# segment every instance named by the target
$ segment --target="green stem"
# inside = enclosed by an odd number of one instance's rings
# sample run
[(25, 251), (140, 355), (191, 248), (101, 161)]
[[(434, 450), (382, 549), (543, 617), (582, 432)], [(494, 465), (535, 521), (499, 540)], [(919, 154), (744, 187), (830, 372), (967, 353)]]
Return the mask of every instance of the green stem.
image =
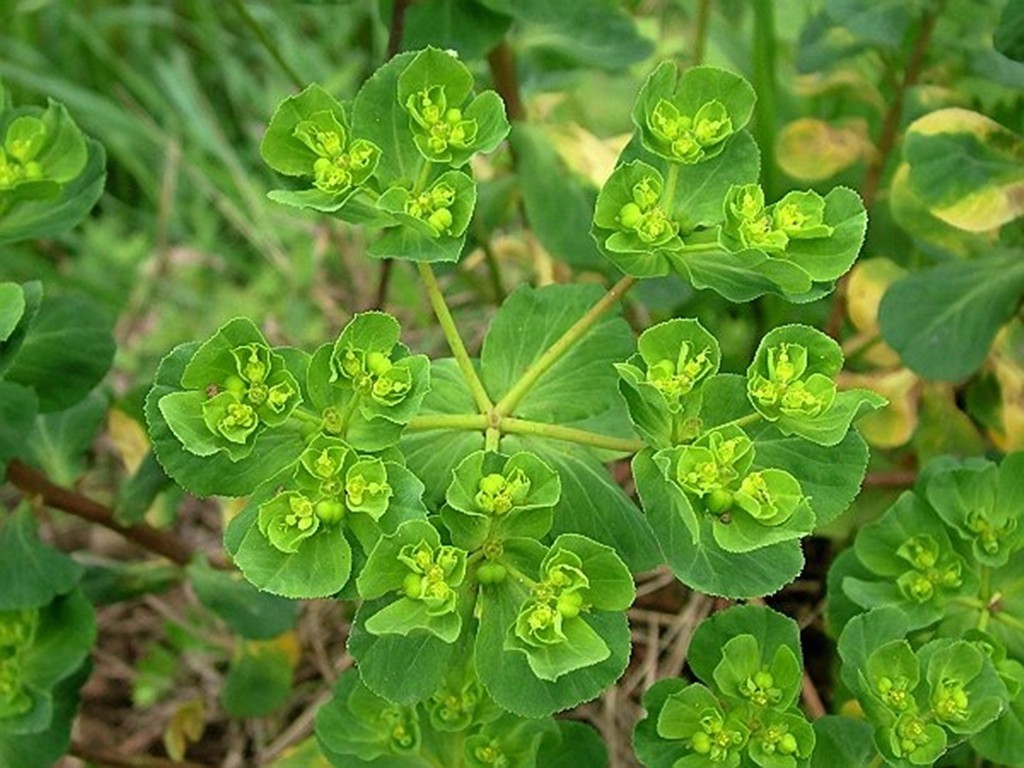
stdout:
[(693, 38), (692, 52), (693, 60), (692, 64), (697, 67), (703, 63), (707, 34), (708, 25), (710, 17), (711, 5), (711, 0), (699, 0)]
[(413, 196), (418, 195), (424, 191), (428, 183), (432, 170), (433, 163), (431, 161), (424, 159), (421, 165), (420, 171), (412, 191)]
[(867, 768), (880, 768), (883, 764), (883, 756), (879, 753), (877, 753)]
[(497, 560), (500, 564), (504, 566), (510, 575), (518, 581), (531, 589), (538, 586), (538, 582), (529, 577), (513, 565), (503, 558), (499, 557)]
[(494, 412), (499, 416), (508, 416), (536, 383), (542, 375), (554, 365), (574, 344), (584, 336), (603, 314), (621, 298), (637, 281), (636, 277), (626, 276), (621, 279), (546, 351), (536, 359), (494, 407)]
[(627, 453), (637, 453), (647, 445), (640, 440), (612, 437), (579, 429), (552, 424), (523, 420), (504, 416), (498, 426), (503, 433), (533, 435), (616, 451)]
[(757, 422), (763, 418), (759, 412), (755, 411), (744, 416), (714, 427), (714, 429), (719, 429), (730, 426), (744, 427)]
[(414, 417), (410, 420), (407, 428), (411, 431), (445, 430), (458, 431), (484, 431), (490, 423), (487, 415), (483, 414), (427, 414)]
[(680, 171), (680, 164), (670, 162), (668, 171), (665, 178), (665, 185), (662, 192), (661, 201), (662, 206), (671, 217), (673, 210), (673, 201)]
[(485, 434), (485, 451), (490, 452), (497, 452), (500, 446), (500, 441), (501, 433), (499, 429), (495, 427), (488, 427)]
[(429, 299), (447, 340), (450, 348), (476, 404), (482, 413), (489, 413), (493, 407), (489, 397), (474, 367), (438, 284), (435, 274), (429, 264), (421, 262), (418, 266), (421, 277), (426, 287)]
[(321, 426), (323, 422), (322, 416), (309, 409), (302, 406), (298, 406), (292, 411), (291, 416), (301, 421), (309, 423), (314, 423)]
[(754, 22), (753, 59), (754, 64), (753, 83), (757, 96), (754, 134), (761, 151), (762, 161), (762, 186), (773, 200), (775, 117), (777, 113), (776, 94), (774, 14), (772, 0), (753, 0)]
[(1024, 621), (1004, 611), (1000, 611), (992, 614), (992, 619), (1020, 632), (1024, 632)]

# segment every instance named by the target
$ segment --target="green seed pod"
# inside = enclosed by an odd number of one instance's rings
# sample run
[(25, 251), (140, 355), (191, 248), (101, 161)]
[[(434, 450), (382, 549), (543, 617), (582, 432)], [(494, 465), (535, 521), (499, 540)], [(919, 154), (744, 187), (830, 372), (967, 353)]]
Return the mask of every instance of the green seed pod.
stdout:
[(719, 489), (712, 490), (708, 496), (706, 502), (706, 506), (709, 512), (716, 515), (720, 515), (728, 511), (733, 506), (733, 493), (725, 489)]
[(406, 596), (413, 599), (421, 597), (424, 578), (420, 575), (415, 573), (408, 573), (403, 580), (403, 591)]
[(565, 618), (574, 618), (579, 615), (583, 605), (583, 599), (581, 594), (576, 591), (561, 594), (557, 601), (557, 611)]
[(320, 500), (315, 506), (315, 513), (322, 522), (329, 525), (339, 523), (345, 514), (345, 506), (338, 500)]
[(635, 228), (642, 218), (642, 212), (639, 206), (635, 203), (628, 203), (621, 208), (618, 218), (621, 224), (624, 228), (629, 229)]

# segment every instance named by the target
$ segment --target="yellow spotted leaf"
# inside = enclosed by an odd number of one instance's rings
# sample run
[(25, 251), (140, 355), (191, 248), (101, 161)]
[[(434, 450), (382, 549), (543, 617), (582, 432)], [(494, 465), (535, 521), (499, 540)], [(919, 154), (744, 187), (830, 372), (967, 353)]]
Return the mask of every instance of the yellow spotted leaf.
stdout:
[(866, 121), (858, 120), (841, 125), (837, 125), (815, 118), (800, 118), (783, 127), (776, 140), (776, 158), (781, 168), (790, 176), (801, 181), (818, 181), (830, 178), (845, 169), (864, 159), (872, 150)]
[(862, 417), (857, 423), (857, 428), (865, 439), (873, 446), (881, 448), (893, 448), (907, 443), (915, 432), (918, 422), (917, 412), (919, 381), (917, 375), (904, 367), (893, 371), (860, 374), (843, 372), (839, 376), (838, 382), (840, 389), (861, 388), (869, 389), (887, 398), (889, 402), (885, 407)]

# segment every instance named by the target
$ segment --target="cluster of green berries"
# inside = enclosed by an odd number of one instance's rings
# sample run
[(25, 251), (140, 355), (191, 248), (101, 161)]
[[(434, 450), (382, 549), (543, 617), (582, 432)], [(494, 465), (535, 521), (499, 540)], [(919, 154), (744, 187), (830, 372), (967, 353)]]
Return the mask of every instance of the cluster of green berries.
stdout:
[(0, 149), (0, 190), (10, 189), (25, 181), (33, 181), (43, 179), (43, 168), (36, 159), (45, 141), (47, 128), (41, 119), (30, 116), (21, 116), (12, 121), (7, 131), (3, 145)]
[(654, 176), (647, 176), (632, 187), (632, 201), (624, 204), (619, 211), (617, 218), (623, 230), (634, 232), (643, 243), (652, 246), (662, 246), (679, 233), (679, 225), (670, 219), (664, 208), (659, 203), (662, 190), (662, 183)]
[(412, 388), (412, 375), (408, 367), (392, 362), (390, 355), (379, 351), (366, 352), (358, 349), (348, 348), (337, 355), (336, 364), (340, 374), (350, 380), (356, 393), (371, 396), (374, 400), (386, 405), (395, 405), (403, 400)]
[(465, 572), (465, 551), (444, 544), (433, 549), (425, 540), (415, 545), (406, 545), (401, 549), (398, 558), (410, 570), (403, 579), (402, 590), (406, 597), (426, 603), (428, 614), (434, 616), (444, 615), (455, 610), (457, 593), (455, 589), (461, 582)]
[(427, 223), (438, 236), (444, 235), (450, 232), (454, 219), (451, 208), (455, 200), (455, 191), (448, 183), (438, 182), (429, 190), (414, 196), (410, 196), (405, 203), (404, 207), (407, 214)]
[(962, 566), (958, 559), (952, 556), (943, 559), (941, 544), (930, 534), (918, 534), (905, 541), (897, 550), (896, 555), (913, 567), (897, 578), (897, 583), (902, 592), (909, 598), (921, 603), (931, 600), (939, 587), (951, 589), (962, 585)]
[(525, 503), (531, 487), (531, 480), (521, 468), (515, 468), (508, 477), (498, 473), (493, 473), (485, 476), (479, 481), (478, 490), (474, 499), (480, 510), (488, 514), (500, 517), (509, 512), (513, 507)]
[(709, 101), (700, 107), (695, 115), (684, 115), (670, 102), (662, 98), (656, 105), (648, 120), (649, 129), (676, 161), (690, 164), (699, 162), (705, 158), (709, 152), (732, 134), (733, 125), (725, 106), (718, 100)]
[(834, 401), (837, 389), (833, 379), (820, 373), (806, 375), (808, 367), (808, 351), (803, 345), (782, 343), (767, 350), (767, 377), (755, 372), (748, 381), (748, 391), (757, 404), (770, 416), (781, 414), (814, 418), (828, 410)]
[(476, 119), (465, 119), (461, 110), (456, 107), (449, 108), (444, 86), (432, 86), (410, 96), (406, 102), (406, 108), (413, 120), (420, 148), (425, 148), (430, 155), (445, 155), (451, 147), (458, 149), (467, 149), (476, 141), (478, 126)]
[(344, 192), (367, 178), (374, 170), (380, 150), (370, 141), (356, 139), (346, 148), (346, 131), (331, 111), (325, 110), (311, 114), (308, 120), (299, 121), (292, 133), (318, 156), (313, 165), (314, 186), (325, 192), (335, 194)]

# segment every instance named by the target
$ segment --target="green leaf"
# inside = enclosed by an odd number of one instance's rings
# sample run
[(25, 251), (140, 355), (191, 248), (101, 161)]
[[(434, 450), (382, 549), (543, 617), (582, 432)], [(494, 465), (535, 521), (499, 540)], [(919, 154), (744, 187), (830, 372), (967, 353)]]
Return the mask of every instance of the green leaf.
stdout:
[(64, 553), (39, 541), (36, 520), (29, 505), (22, 505), (7, 518), (0, 532), (0, 581), (4, 586), (0, 599), (0, 610), (8, 611), (39, 608), (48, 604), (56, 597), (71, 591), (82, 575), (82, 568)]
[(975, 371), (986, 357), (996, 332), (1011, 317), (1024, 293), (1024, 263), (1016, 252), (998, 252), (992, 255), (965, 262), (952, 262), (910, 274), (896, 281), (885, 294), (879, 310), (879, 321), (885, 341), (898, 352), (904, 363), (922, 376), (948, 381), (960, 381)]
[[(857, 616), (850, 620), (839, 639), (838, 649), (842, 662), (841, 674), (843, 682), (855, 693), (863, 690), (861, 670), (867, 669), (868, 659), (875, 650), (891, 641), (904, 639), (906, 632), (906, 628), (899, 610), (892, 608), (879, 608)], [(864, 695), (874, 695), (869, 691), (864, 691)]]
[(568, 720), (556, 720), (560, 737), (554, 744), (555, 738), (546, 737), (537, 756), (536, 768), (560, 768), (571, 765), (586, 766), (590, 768), (607, 768), (609, 761), (607, 749), (598, 731), (587, 723)]
[(374, 175), (383, 189), (397, 182), (411, 182), (417, 176), (422, 160), (409, 129), (409, 116), (398, 97), (398, 77), (415, 57), (416, 53), (403, 53), (392, 58), (363, 84), (354, 101), (352, 124), (353, 134), (370, 140), (381, 149), (381, 157)]
[(508, 630), (515, 622), (523, 602), (529, 596), (524, 587), (513, 585), (508, 578), (499, 589), (489, 589), (482, 594), (479, 624), (474, 654), (480, 680), (500, 706), (524, 717), (544, 717), (554, 712), (570, 708), (597, 695), (620, 676), (625, 669), (630, 649), (629, 632), (625, 614), (598, 611), (588, 615), (586, 622), (610, 651), (610, 655), (603, 661), (568, 672), (551, 681), (538, 679), (524, 653), (505, 649)]
[(43, 301), (13, 365), (6, 373), (7, 380), (34, 388), (39, 398), (39, 409), (45, 413), (64, 409), (84, 398), (106, 374), (113, 360), (115, 345), (109, 321), (97, 305), (86, 296), (71, 294)]
[(444, 49), (456, 50), (463, 59), (470, 60), (482, 59), (503, 37), (512, 22), (511, 16), (489, 10), (483, 5), (472, 0), (422, 0), (410, 6), (406, 12), (402, 38), (402, 49), (414, 51), (432, 44)]
[[(374, 635), (366, 630), (366, 617), (372, 616), (384, 607), (386, 600), (371, 600), (363, 603), (358, 610), (348, 641), (348, 649), (355, 659), (363, 683), (376, 694), (396, 703), (410, 704), (425, 699), (440, 688), (446, 675), (467, 650), (459, 642), (449, 643), (430, 633), (422, 632), (400, 635), (396, 634)], [(396, 663), (396, 659), (401, 659), (403, 663)]]
[(114, 510), (116, 519), (123, 524), (130, 525), (142, 521), (159, 494), (174, 485), (163, 469), (152, 450), (149, 450), (133, 475), (121, 483)]
[(578, 616), (573, 618), (565, 618), (562, 623), (563, 640), (557, 643), (538, 647), (527, 644), (515, 634), (513, 626), (509, 628), (504, 647), (505, 651), (518, 651), (525, 654), (531, 671), (539, 679), (543, 681), (555, 682), (570, 672), (591, 667), (609, 658), (611, 652), (603, 640), (585, 620)]
[(466, 238), (465, 233), (457, 237), (451, 236), (432, 237), (407, 227), (387, 229), (383, 236), (372, 244), (366, 253), (370, 256), (379, 259), (391, 258), (430, 263), (445, 262), (457, 262), (461, 256)]
[(26, 308), (25, 296), (21, 285), (9, 282), (0, 283), (0, 342), (6, 342), (17, 326)]
[(558, 259), (576, 267), (595, 267), (601, 264), (601, 255), (589, 233), (596, 199), (596, 190), (569, 170), (540, 130), (521, 121), (515, 125), (510, 135), (510, 144), (516, 153), (519, 185), (526, 216), (532, 230), (546, 251)]
[[(512, 434), (501, 441), (504, 451), (528, 450), (537, 454), (558, 472), (562, 485), (562, 496), (555, 508), (551, 534), (577, 533), (614, 548), (634, 574), (653, 567), (660, 561), (655, 538), (647, 521), (620, 486), (589, 450), (554, 441)], [(601, 514), (595, 514), (593, 510), (601, 510)]]
[(269, 123), (261, 143), (260, 152), (265, 162), (278, 172), (290, 176), (312, 176), (312, 165), (320, 156), (294, 133), (300, 122), (309, 120), (313, 114), (326, 112), (332, 114), (344, 130), (348, 126), (344, 106), (315, 82), (299, 92), (284, 99), (277, 107)]
[(788, 648), (800, 665), (801, 656), (800, 633), (799, 626), (790, 618), (766, 607), (751, 605), (733, 607), (712, 616), (702, 622), (693, 636), (687, 656), (688, 662), (694, 674), (701, 680), (709, 684), (714, 680), (715, 669), (723, 658), (723, 649), (730, 638), (745, 635), (753, 637), (760, 652), (760, 662), (768, 665), (780, 648)]
[(83, 455), (89, 448), (107, 414), (107, 398), (98, 392), (93, 392), (83, 400), (62, 411), (40, 415), (26, 441), (27, 455), (28, 460), (40, 467), (51, 480), (59, 485), (72, 486), (84, 470)]
[(20, 286), (23, 302), (23, 308), (15, 325), (8, 333), (6, 338), (0, 341), (0, 375), (4, 374), (12, 365), (38, 311), (43, 297), (42, 283), (33, 280)]
[(828, 715), (814, 721), (813, 725), (816, 738), (816, 746), (810, 762), (810, 768), (861, 768), (869, 763), (876, 753), (872, 738), (873, 734), (870, 723), (845, 716)]
[(633, 747), (645, 768), (674, 768), (674, 764), (680, 757), (680, 744), (661, 737), (658, 733), (657, 726), (666, 701), (670, 697), (675, 696), (687, 687), (687, 681), (679, 678), (667, 678), (656, 681), (644, 694), (643, 701), (645, 716), (637, 722), (633, 735)]
[(301, 540), (294, 552), (285, 552), (273, 545), (260, 530), (256, 522), (256, 509), (263, 496), (272, 495), (273, 489), (268, 487), (251, 499), (249, 507), (231, 523), (231, 527), (246, 531), (232, 556), (247, 579), (259, 589), (275, 595), (296, 599), (308, 599), (328, 597), (340, 591), (348, 581), (352, 567), (352, 549), (341, 525), (324, 526), (313, 535)]
[(84, 219), (102, 195), (106, 178), (105, 163), (106, 158), (103, 145), (90, 139), (86, 139), (88, 158), (84, 171), (71, 181), (61, 186), (55, 198), (37, 200), (31, 199), (17, 201), (0, 218), (0, 245), (42, 237), (53, 237), (73, 228)]
[[(612, 312), (600, 319), (541, 376), (510, 415), (547, 423), (572, 424), (613, 412), (619, 430), (628, 430), (622, 405), (613, 389), (617, 376), (611, 364), (629, 356), (633, 349), (633, 337), (627, 323)], [(498, 400), (512, 387), (525, 370), (567, 331), (604, 293), (597, 285), (552, 285), (540, 289), (522, 285), (506, 299), (490, 326), (481, 351), (481, 367), (483, 382), (492, 399)]]
[[(721, 153), (732, 135), (742, 130), (750, 119), (756, 97), (749, 83), (740, 76), (728, 71), (707, 66), (694, 67), (687, 70), (679, 77), (674, 63), (666, 61), (659, 65), (641, 88), (632, 112), (632, 117), (646, 149), (671, 161), (693, 163), (708, 159)], [(664, 131), (657, 130), (658, 118), (669, 104), (680, 117), (690, 121), (685, 124), (687, 129), (696, 129), (699, 122), (698, 114), (703, 107), (716, 102), (722, 106), (728, 121), (724, 136), (711, 144), (700, 142), (691, 155), (680, 154)]]
[(423, 630), (435, 635), (447, 643), (454, 643), (458, 638), (462, 629), (461, 617), (456, 613), (449, 613), (439, 616), (429, 615), (427, 605), (423, 602), (403, 597), (384, 607), (366, 620), (365, 625), (368, 632), (377, 635), (398, 635), (407, 636), (419, 630)]
[(715, 540), (709, 515), (697, 516), (683, 492), (653, 460), (652, 452), (648, 449), (633, 458), (633, 474), (640, 498), (667, 562), (679, 580), (700, 591), (732, 598), (744, 598), (771, 594), (795, 578), (803, 566), (803, 557), (798, 540), (785, 541), (742, 554), (730, 553), (721, 548)]
[(275, 475), (298, 458), (305, 445), (300, 431), (272, 430), (260, 435), (249, 455), (236, 463), (223, 454), (201, 458), (186, 450), (171, 430), (158, 405), (165, 396), (180, 390), (180, 382), (187, 363), (191, 360), (198, 347), (198, 342), (178, 346), (165, 357), (158, 368), (153, 386), (145, 400), (145, 412), (154, 452), (167, 474), (187, 490), (199, 496), (215, 494), (238, 496), (250, 493), (264, 480)]
[(96, 624), (92, 606), (77, 588), (65, 595), (58, 596), (49, 604), (39, 609), (37, 626), (32, 644), (25, 651), (22, 660), (22, 672), (24, 685), (39, 691), (48, 691), (61, 681), (72, 675), (86, 659), (96, 639)]
[(955, 226), (973, 232), (982, 232), (998, 228), (1024, 213), (1024, 203), (1021, 199), (1024, 181), (1021, 159), (1024, 155), (1024, 139), (984, 115), (961, 108), (948, 108), (932, 112), (917, 120), (908, 127), (903, 145), (903, 156), (909, 167), (908, 181), (912, 190), (929, 208), (934, 215)]
[(654, 45), (640, 32), (634, 20), (626, 10), (610, 0), (564, 0), (557, 5), (541, 0), (484, 0), (483, 4), (496, 11), (514, 16), (520, 26), (517, 37), (517, 48), (522, 48), (536, 69), (599, 69), (616, 72), (649, 56)]
[(600, 544), (583, 536), (572, 534), (562, 534), (555, 539), (550, 548), (549, 554), (541, 564), (542, 573), (554, 554), (562, 550), (570, 552), (577, 556), (581, 562), (579, 567), (588, 579), (588, 586), (579, 590), (586, 604), (603, 611), (624, 611), (632, 604), (636, 596), (632, 577), (629, 570), (612, 547)]
[(9, 734), (0, 728), (0, 765), (17, 766), (21, 768), (52, 768), (69, 749), (72, 724), (78, 707), (78, 692), (89, 675), (90, 666), (87, 662), (80, 670), (57, 685), (53, 693), (53, 707), (51, 719), (45, 730), (30, 734)]
[(187, 569), (188, 578), (200, 602), (220, 618), (235, 632), (245, 639), (260, 640), (273, 638), (293, 628), (297, 617), (297, 603), (261, 592), (243, 580), (239, 574), (216, 570), (200, 559), (189, 565)]
[(220, 693), (220, 702), (229, 716), (237, 718), (265, 717), (282, 706), (287, 700), (292, 688), (294, 664), (287, 650), (275, 643), (257, 643), (243, 642), (239, 647), (231, 662)]
[(1024, 762), (1024, 690), (1021, 686), (1024, 681), (1024, 666), (1012, 660), (1001, 663), (998, 669), (1005, 682), (1010, 682), (1018, 687), (1017, 693), (1012, 698), (1002, 716), (970, 739), (970, 744), (979, 754), (996, 764), (1015, 765)]
[[(425, 501), (430, 508), (437, 509), (444, 503), (445, 493), (452, 480), (454, 469), (467, 455), (484, 448), (484, 434), (476, 431), (440, 430), (405, 431), (400, 446), (408, 466), (425, 484)], [(431, 361), (431, 390), (424, 399), (420, 415), (446, 414), (451, 415), (474, 413), (478, 410), (455, 360), (451, 358)]]
[(26, 387), (0, 380), (0, 470), (5, 472), (7, 461), (25, 451), (25, 435), (32, 430), (38, 406), (38, 401), (34, 391)]
[(1024, 3), (1019, 0), (1008, 0), (1003, 10), (993, 36), (993, 45), (998, 52), (1011, 59), (1018, 62), (1024, 62)]

